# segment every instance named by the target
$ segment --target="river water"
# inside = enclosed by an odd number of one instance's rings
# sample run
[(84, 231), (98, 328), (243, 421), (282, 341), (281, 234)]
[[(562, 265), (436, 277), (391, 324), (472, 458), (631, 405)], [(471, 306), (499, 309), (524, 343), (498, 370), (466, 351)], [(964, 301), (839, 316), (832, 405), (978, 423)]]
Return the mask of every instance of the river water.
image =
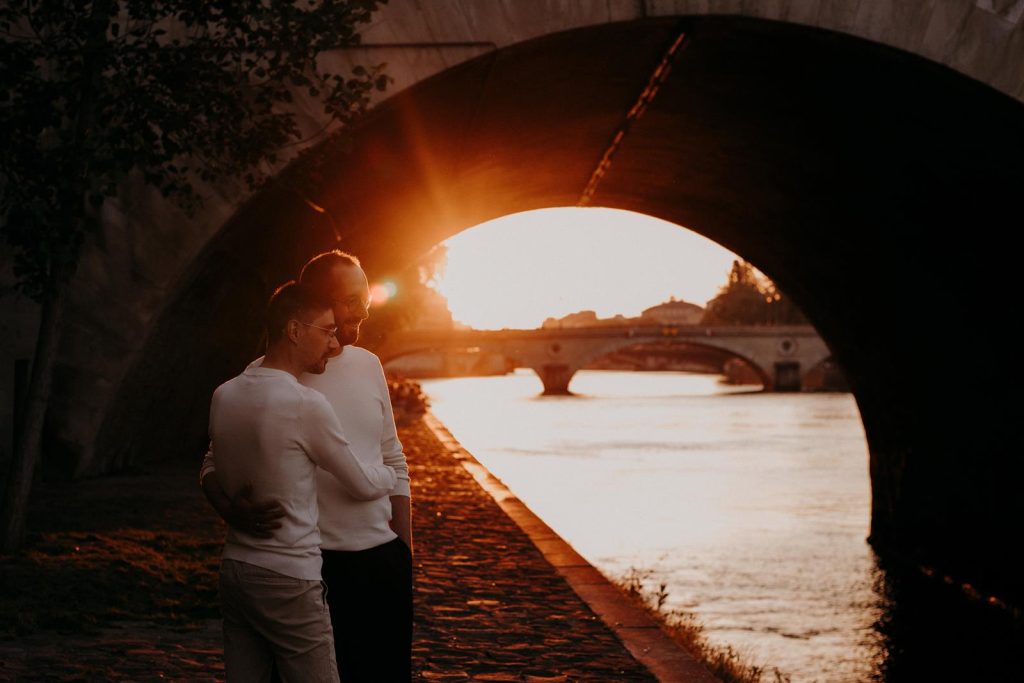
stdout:
[(668, 607), (695, 612), (713, 643), (737, 648), (747, 661), (778, 668), (795, 682), (876, 680), (886, 645), (876, 626), (887, 607), (874, 556), (867, 543), (870, 509), (867, 444), (857, 407), (851, 394), (767, 394), (719, 384), (717, 377), (696, 374), (581, 371), (572, 381), (573, 397), (542, 397), (540, 381), (531, 371), (518, 371), (510, 376), (423, 381), (434, 411), (456, 438), (555, 530), (606, 575), (617, 577), (637, 569), (652, 588), (664, 582)]

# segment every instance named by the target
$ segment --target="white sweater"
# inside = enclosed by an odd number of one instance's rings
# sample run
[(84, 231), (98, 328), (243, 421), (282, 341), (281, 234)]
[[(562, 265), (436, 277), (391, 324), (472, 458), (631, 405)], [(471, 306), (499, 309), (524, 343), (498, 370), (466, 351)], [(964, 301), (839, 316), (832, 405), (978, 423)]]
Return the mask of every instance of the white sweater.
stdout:
[[(320, 375), (306, 374), (300, 378), (301, 383), (322, 393), (336, 414), (353, 453), (364, 464), (387, 465), (395, 470), (398, 480), (390, 495), (410, 496), (410, 489), (407, 462), (397, 435), (388, 389), (380, 361), (374, 354), (360, 347), (345, 346), (341, 355), (328, 361), (326, 372)], [(344, 486), (326, 472), (320, 471), (317, 475), (320, 529), (323, 548), (333, 550), (362, 550), (382, 545), (397, 537), (388, 524), (391, 518), (391, 503), (387, 497), (362, 501), (347, 491)], [(219, 466), (219, 455), (215, 462), (212, 451), (207, 453), (200, 477)], [(258, 365), (260, 358), (249, 367)]]
[[(340, 356), (329, 360), (325, 373), (318, 375), (306, 374), (301, 377), (301, 383), (322, 393), (335, 412), (357, 458), (365, 464), (386, 465), (394, 468), (398, 479), (391, 496), (410, 496), (410, 487), (407, 462), (396, 432), (392, 407), (383, 369), (376, 355), (360, 347), (346, 346)], [(397, 537), (390, 527), (391, 503), (388, 497), (372, 500), (360, 500), (353, 496), (332, 477), (321, 471), (317, 477), (320, 511), (320, 524), (323, 548), (331, 550), (362, 550), (378, 546)]]
[(252, 484), (255, 498), (274, 498), (280, 502), (286, 514), (270, 539), (256, 538), (230, 528), (222, 557), (251, 563), (297, 579), (319, 580), (321, 567), (317, 496), (318, 477), (326, 477), (353, 499), (384, 499), (393, 489), (397, 480), (395, 470), (382, 464), (367, 464), (354, 456), (334, 412), (322, 394), (299, 384), (291, 374), (281, 370), (253, 366), (215, 390), (210, 411), (211, 460), (215, 450), (217, 475), (226, 494), (233, 497), (247, 482)]

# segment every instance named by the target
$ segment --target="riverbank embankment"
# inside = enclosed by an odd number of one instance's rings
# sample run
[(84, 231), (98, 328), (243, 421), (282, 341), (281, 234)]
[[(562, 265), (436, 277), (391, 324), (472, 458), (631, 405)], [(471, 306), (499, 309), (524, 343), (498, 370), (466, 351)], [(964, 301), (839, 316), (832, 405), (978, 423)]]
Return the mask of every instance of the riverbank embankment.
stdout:
[[(503, 538), (515, 538), (521, 542), (524, 535), (533, 548), (525, 547), (522, 554), (534, 562), (538, 552), (544, 560), (539, 569), (547, 582), (550, 595), (558, 595), (569, 610), (585, 623), (593, 622), (593, 618), (580, 613), (580, 608), (565, 591), (566, 586), (612, 631), (631, 655), (646, 666), (660, 681), (676, 681), (680, 683), (710, 683), (717, 680), (687, 651), (666, 635), (658, 623), (649, 613), (627, 597), (534, 513), (462, 446), (437, 418), (429, 414), (424, 417), (424, 424), (452, 459), (459, 464), (500, 509), (501, 514), (495, 515), (493, 508), (486, 513)], [(562, 581), (550, 581), (551, 569)], [(517, 529), (509, 529), (506, 520), (512, 521)], [(577, 645), (586, 649), (586, 639)], [(484, 500), (483, 507), (491, 507)], [(541, 596), (546, 605), (547, 596)]]
[[(21, 554), (0, 557), (0, 609), (5, 616), (0, 638), (0, 680), (221, 680), (223, 675), (215, 579), (224, 527), (207, 507), (196, 482), (196, 468), (187, 463), (164, 463), (109, 477), (70, 483), (43, 484), (37, 488), (30, 516), (30, 544)], [(649, 639), (657, 628), (641, 624), (634, 613), (603, 610), (602, 617), (570, 587), (569, 576), (576, 575), (576, 590), (609, 596), (618, 591), (579, 558), (566, 553), (567, 546), (540, 522), (509, 511), (520, 503), (509, 493), (481, 486), (490, 475), (451, 439), (438, 439), (439, 425), (418, 421), (399, 430), (411, 465), (414, 502), (416, 608), (414, 669), (423, 681), (652, 681), (656, 678), (620, 641), (622, 629), (630, 629)]]

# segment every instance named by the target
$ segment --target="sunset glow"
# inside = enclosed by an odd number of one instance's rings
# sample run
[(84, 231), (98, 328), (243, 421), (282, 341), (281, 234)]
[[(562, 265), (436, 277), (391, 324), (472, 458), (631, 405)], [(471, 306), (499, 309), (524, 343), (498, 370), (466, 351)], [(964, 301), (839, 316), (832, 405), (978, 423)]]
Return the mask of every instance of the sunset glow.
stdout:
[(447, 298), (454, 319), (479, 329), (536, 328), (548, 317), (559, 317), (582, 310), (595, 310), (599, 317), (636, 316), (644, 309), (674, 297), (704, 306), (724, 284), (735, 255), (718, 244), (682, 227), (635, 212), (597, 208), (555, 208), (510, 215), (477, 226), (446, 240), (449, 262), (434, 286)]

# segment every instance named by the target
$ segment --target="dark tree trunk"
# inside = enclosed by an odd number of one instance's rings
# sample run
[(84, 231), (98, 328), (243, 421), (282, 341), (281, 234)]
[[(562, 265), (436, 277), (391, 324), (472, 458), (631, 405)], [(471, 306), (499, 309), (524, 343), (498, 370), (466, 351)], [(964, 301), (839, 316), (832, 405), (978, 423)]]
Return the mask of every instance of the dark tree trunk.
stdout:
[(112, 0), (98, 0), (92, 4), (89, 16), (90, 31), (85, 45), (82, 75), (71, 145), (80, 163), (63, 198), (66, 203), (68, 225), (74, 224), (73, 236), (62, 245), (68, 251), (50, 254), (50, 270), (42, 304), (40, 323), (27, 399), (6, 485), (0, 517), (0, 552), (11, 553), (21, 547), (24, 537), (28, 503), (35, 469), (41, 457), (42, 438), (60, 337), (65, 301), (71, 279), (77, 267), (81, 246), (80, 238), (85, 226), (84, 220), (89, 211), (85, 202), (86, 189), (89, 185), (90, 161), (85, 151), (84, 142), (97, 117), (95, 105), (97, 82), (101, 75), (100, 49), (106, 41), (108, 25), (115, 6)]
[(69, 266), (55, 266), (51, 277), (50, 288), (42, 307), (39, 330), (26, 403), (23, 410), (23, 418), (12, 459), (10, 472), (5, 487), (0, 522), (0, 552), (9, 553), (16, 551), (23, 543), (27, 508), (34, 472), (41, 455), (42, 436), (58, 348), (68, 280), (67, 273)]

